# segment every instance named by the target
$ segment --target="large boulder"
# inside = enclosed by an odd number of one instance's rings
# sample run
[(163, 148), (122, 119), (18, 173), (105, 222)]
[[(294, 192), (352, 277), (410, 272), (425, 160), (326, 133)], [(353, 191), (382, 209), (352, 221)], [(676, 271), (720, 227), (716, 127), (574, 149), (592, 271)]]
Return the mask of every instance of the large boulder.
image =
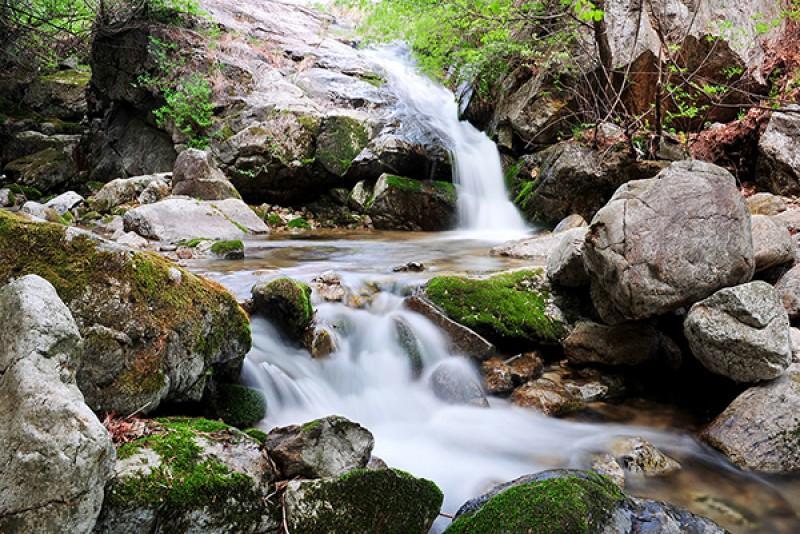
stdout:
[(171, 197), (155, 203), (137, 207), (126, 212), (124, 218), (125, 230), (135, 232), (145, 238), (171, 243), (200, 238), (215, 240), (234, 240), (249, 236), (269, 233), (269, 228), (242, 200), (231, 198), (215, 201), (204, 201), (183, 197)]
[(38, 274), (52, 283), (74, 316), (85, 342), (85, 351), (77, 378), (78, 384), (92, 410), (127, 414), (156, 409), (163, 400), (180, 401), (201, 400), (208, 380), (236, 379), (251, 343), (248, 319), (234, 297), (218, 285), (191, 274), (157, 255), (137, 252), (101, 240), (92, 234), (54, 224), (32, 222), (0, 211), (0, 283), (27, 274)]
[(168, 184), (171, 179), (171, 173), (163, 173), (161, 174), (147, 175), (128, 178), (118, 178), (104, 184), (102, 188), (89, 198), (89, 205), (95, 210), (103, 212), (109, 211), (118, 206), (136, 201), (144, 191), (154, 183), (159, 183)]
[(358, 424), (338, 416), (330, 416), (309, 422), (305, 424), (273, 429), (269, 433), (265, 442), (271, 457), (285, 479), (337, 477), (353, 469), (367, 467), (374, 444), (374, 438), (370, 432)]
[(591, 279), (593, 303), (606, 323), (642, 319), (664, 314), (702, 299), (721, 288), (746, 282), (751, 279), (755, 266), (749, 214), (732, 175), (720, 167), (697, 161), (675, 162), (655, 178), (630, 182), (621, 187), (609, 202), (594, 218), (587, 238), (584, 257)]
[(800, 420), (797, 415), (800, 410), (800, 364), (792, 364), (784, 375), (776, 380), (749, 388), (733, 401), (702, 433), (702, 438), (728, 456), (733, 463), (745, 469), (774, 473), (800, 472), (800, 448), (796, 445), (800, 431)]
[(795, 320), (800, 318), (800, 264), (786, 272), (776, 283), (775, 288), (781, 301), (791, 320)]
[(761, 185), (773, 193), (779, 195), (800, 195), (800, 134), (800, 106), (792, 106), (790, 111), (773, 113), (766, 129), (759, 139), (758, 179)]
[(172, 194), (181, 195), (204, 200), (220, 200), (228, 198), (241, 198), (235, 188), (228, 180), (216, 164), (209, 152), (196, 149), (187, 149), (179, 154), (175, 162), (172, 183)]
[(301, 342), (310, 326), (314, 316), (314, 310), (311, 300), (312, 289), (306, 284), (286, 277), (255, 285), (252, 289), (253, 303), (255, 312), (265, 317), (275, 324), (285, 336), (294, 341)]
[(689, 312), (684, 324), (684, 332), (694, 355), (708, 370), (740, 382), (754, 382), (773, 379), (781, 375), (791, 363), (792, 353), (789, 335), (789, 322), (787, 314), (775, 290), (767, 282), (758, 281), (747, 284), (721, 290), (710, 297), (694, 305)]
[(422, 315), (432, 322), (446, 334), (452, 351), (478, 360), (483, 360), (492, 356), (495, 352), (495, 346), (472, 330), (451, 319), (425, 298), (418, 296), (413, 296), (405, 299), (404, 304), (407, 308)]
[(565, 356), (571, 363), (580, 364), (626, 365), (631, 366), (658, 361), (668, 362), (676, 357), (680, 360), (680, 351), (673, 341), (660, 332), (651, 324), (647, 322), (625, 323), (609, 326), (588, 321), (578, 321), (563, 342)]
[(506, 273), (487, 278), (469, 278), (453, 276), (433, 277), (424, 288), (426, 298), (445, 313), (449, 318), (473, 330), (495, 344), (506, 346), (529, 346), (538, 343), (558, 343), (566, 333), (565, 321), (560, 310), (555, 306), (552, 296), (545, 285), (543, 270), (525, 270)]
[(76, 161), (73, 156), (74, 144), (61, 147), (47, 148), (20, 158), (10, 162), (3, 169), (8, 181), (35, 189), (42, 193), (54, 193), (72, 185), (77, 185), (79, 173)]
[(92, 73), (84, 67), (79, 69), (75, 68), (60, 70), (38, 78), (32, 82), (25, 92), (23, 103), (32, 110), (43, 115), (68, 121), (81, 121), (87, 110), (86, 91)]
[(111, 478), (114, 454), (110, 436), (86, 404), (75, 382), (75, 372), (83, 357), (82, 340), (77, 326), (70, 312), (47, 281), (35, 275), (28, 275), (11, 282), (0, 290), (0, 315), (4, 319), (0, 331), (0, 415), (4, 423), (0, 427), (0, 464), (4, 468), (0, 480), (0, 532), (91, 532), (100, 511), (105, 483)]
[(776, 266), (795, 262), (795, 246), (791, 235), (784, 225), (779, 224), (769, 217), (764, 215), (751, 215), (751, 223), (756, 273)]
[(609, 479), (595, 473), (573, 470), (553, 470), (525, 476), (497, 486), (485, 494), (465, 503), (459, 510), (454, 521), (446, 532), (450, 534), (470, 533), (493, 534), (512, 532), (534, 532), (542, 534), (554, 534), (578, 532), (608, 532), (630, 534), (641, 532), (691, 532), (701, 534), (724, 534), (724, 530), (711, 521), (666, 503), (628, 497)]
[(416, 478), (402, 471), (389, 469), (355, 469), (338, 477), (315, 480), (296, 480), (289, 482), (284, 495), (284, 503), (288, 527), (291, 532), (313, 532), (317, 534), (337, 534), (345, 532), (353, 534), (371, 534), (378, 532), (389, 534), (422, 534), (427, 533), (438, 515), (443, 499), (442, 493), (434, 483), (428, 480)]
[(247, 533), (277, 532), (279, 523), (279, 506), (268, 504), (275, 473), (266, 451), (260, 443), (246, 434), (219, 422), (202, 419), (170, 418), (147, 422), (142, 436), (119, 446), (117, 453), (119, 460), (114, 468), (114, 478), (107, 487), (104, 505), (95, 531), (113, 534), (157, 531), (168, 524), (170, 532)]
[(455, 224), (456, 212), (456, 192), (452, 183), (439, 181), (420, 181), (384, 173), (379, 179), (374, 188), (372, 197), (367, 203), (367, 213), (372, 217), (375, 227), (381, 229), (438, 231), (452, 228)]

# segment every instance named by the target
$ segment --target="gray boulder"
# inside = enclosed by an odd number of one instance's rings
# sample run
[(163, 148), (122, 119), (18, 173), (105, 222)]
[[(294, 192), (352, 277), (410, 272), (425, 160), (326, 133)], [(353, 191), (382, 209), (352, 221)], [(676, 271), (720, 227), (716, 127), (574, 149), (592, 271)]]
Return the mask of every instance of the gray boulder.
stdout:
[(69, 191), (58, 196), (50, 200), (43, 205), (54, 210), (60, 215), (63, 215), (69, 211), (79, 206), (84, 200), (82, 196), (73, 191)]
[(72, 315), (49, 283), (38, 276), (29, 275), (12, 282), (0, 290), (0, 314), (3, 318), (3, 327), (0, 332), (0, 416), (4, 422), (0, 427), (0, 464), (4, 468), (0, 480), (0, 532), (91, 532), (101, 508), (105, 483), (111, 478), (114, 452), (109, 434), (86, 404), (75, 382), (75, 371), (82, 358), (82, 339)]
[(708, 370), (740, 382), (754, 382), (778, 378), (791, 363), (792, 353), (789, 335), (789, 319), (775, 290), (767, 282), (757, 281), (751, 283), (721, 290), (692, 307), (684, 323), (684, 331), (693, 354)]
[(800, 472), (800, 449), (797, 445), (797, 437), (800, 433), (800, 364), (792, 364), (784, 375), (776, 380), (749, 388), (733, 401), (701, 434), (704, 440), (727, 455), (732, 462), (745, 469), (773, 473)]
[(273, 429), (268, 435), (265, 442), (271, 457), (285, 479), (300, 478), (319, 478), (339, 476), (353, 469), (367, 467), (374, 444), (374, 439), (371, 433), (360, 425), (338, 416), (330, 416), (309, 422), (305, 424)]
[(577, 228), (585, 227), (589, 226), (588, 222), (579, 214), (571, 214), (563, 219), (557, 224), (553, 230), (553, 233), (558, 233), (563, 232)]
[(217, 240), (233, 240), (252, 235), (269, 233), (269, 227), (241, 200), (232, 198), (216, 201), (202, 201), (184, 197), (171, 197), (155, 203), (137, 207), (126, 212), (124, 218), (125, 230), (135, 232), (145, 238), (171, 243), (198, 238)]
[(566, 287), (578, 288), (589, 285), (590, 281), (583, 259), (583, 254), (588, 227), (580, 227), (563, 232), (562, 240), (550, 256), (547, 263), (547, 276), (554, 284)]
[(172, 194), (186, 196), (203, 200), (220, 200), (228, 198), (241, 198), (235, 188), (228, 180), (213, 160), (210, 152), (194, 149), (187, 149), (178, 155), (173, 169)]
[(107, 183), (89, 199), (89, 205), (94, 209), (98, 211), (109, 211), (118, 206), (136, 201), (141, 194), (153, 183), (162, 182), (166, 183), (171, 177), (171, 173), (164, 173), (160, 174), (146, 175), (122, 179), (116, 179)]
[(771, 192), (778, 195), (795, 195), (800, 194), (800, 134), (800, 106), (792, 106), (792, 112), (773, 112), (767, 127), (759, 140), (758, 181)]
[(800, 318), (800, 264), (786, 272), (778, 281), (774, 287), (790, 319), (793, 320)]
[(615, 366), (620, 365), (633, 366), (656, 361), (660, 359), (671, 364), (677, 358), (680, 363), (680, 351), (674, 342), (660, 332), (649, 322), (625, 323), (609, 326), (588, 321), (578, 321), (563, 343), (565, 357), (573, 364), (588, 364), (592, 363)]
[(616, 192), (611, 200), (594, 218), (587, 239), (584, 255), (592, 286), (592, 300), (604, 321), (613, 323), (625, 320), (637, 320), (664, 314), (702, 299), (721, 288), (746, 282), (752, 278), (755, 266), (749, 214), (732, 175), (720, 167), (697, 161), (675, 162), (655, 178), (627, 183)]
[(756, 271), (759, 272), (778, 265), (794, 262), (795, 258), (795, 247), (790, 233), (784, 226), (777, 223), (765, 215), (751, 215), (751, 222)]

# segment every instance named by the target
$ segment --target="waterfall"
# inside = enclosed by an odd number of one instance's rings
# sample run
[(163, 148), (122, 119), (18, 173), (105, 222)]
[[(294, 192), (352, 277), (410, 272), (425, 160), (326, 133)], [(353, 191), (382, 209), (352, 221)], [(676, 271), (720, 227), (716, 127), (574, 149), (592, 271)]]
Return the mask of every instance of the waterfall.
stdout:
[(371, 51), (368, 55), (386, 75), (389, 88), (399, 101), (398, 117), (403, 120), (416, 122), (419, 127), (431, 133), (443, 142), (450, 152), (453, 164), (453, 181), (457, 188), (458, 196), (459, 229), (493, 238), (510, 238), (525, 235), (528, 229), (517, 209), (508, 198), (500, 156), (496, 145), (489, 137), (468, 122), (460, 120), (458, 105), (454, 95), (451, 91), (418, 72), (407, 51), (397, 47), (386, 47)]

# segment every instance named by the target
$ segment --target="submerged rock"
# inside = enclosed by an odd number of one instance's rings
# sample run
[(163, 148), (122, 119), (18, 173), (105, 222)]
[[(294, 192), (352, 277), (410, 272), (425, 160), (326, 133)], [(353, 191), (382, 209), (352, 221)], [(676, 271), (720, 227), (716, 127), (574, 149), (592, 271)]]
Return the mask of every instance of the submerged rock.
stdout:
[(299, 343), (303, 341), (306, 331), (311, 325), (314, 314), (314, 309), (311, 302), (311, 288), (304, 283), (287, 278), (280, 278), (256, 285), (252, 289), (255, 312), (272, 321), (289, 339)]
[(797, 444), (800, 433), (800, 420), (797, 415), (800, 411), (800, 365), (792, 364), (784, 375), (776, 380), (749, 388), (735, 399), (700, 435), (704, 440), (724, 453), (735, 464), (745, 469), (773, 473), (800, 472), (800, 448)]
[(639, 437), (617, 439), (612, 445), (611, 450), (617, 461), (625, 471), (650, 477), (655, 476), (666, 476), (682, 468), (680, 463), (659, 451), (653, 444)]
[(163, 401), (199, 401), (209, 380), (236, 380), (251, 342), (248, 319), (232, 295), (219, 286), (180, 269), (168, 261), (154, 254), (137, 252), (101, 240), (91, 234), (54, 224), (30, 222), (0, 211), (0, 283), (25, 274), (38, 274), (52, 283), (74, 316), (85, 342), (85, 351), (77, 378), (78, 384), (92, 410), (128, 414), (138, 411), (151, 412)]
[(548, 377), (543, 377), (531, 381), (518, 388), (512, 393), (511, 400), (514, 405), (535, 410), (547, 416), (559, 417), (581, 409), (584, 401), (581, 397), (569, 391), (563, 384)]
[(749, 214), (732, 175), (720, 167), (697, 161), (675, 162), (655, 178), (630, 182), (619, 189), (611, 200), (594, 218), (587, 239), (584, 255), (592, 283), (592, 299), (603, 320), (610, 323), (643, 319), (663, 314), (693, 303), (708, 296), (720, 288), (747, 282), (752, 278), (755, 266)]
[(389, 534), (424, 534), (428, 531), (437, 517), (443, 500), (443, 494), (433, 482), (415, 477), (398, 470), (386, 469), (355, 469), (338, 477), (318, 480), (297, 480), (289, 482), (284, 497), (287, 524), (292, 532), (312, 532), (316, 534), (373, 534), (377, 532)]
[(74, 319), (51, 285), (39, 276), (27, 275), (0, 288), (0, 315), (3, 321), (0, 336), (0, 413), (4, 424), (0, 425), (0, 463), (3, 467), (0, 479), (0, 532), (90, 532), (100, 511), (105, 483), (111, 478), (114, 454), (110, 436), (86, 404), (75, 382), (75, 372), (83, 357), (82, 340)]
[(464, 504), (459, 510), (454, 521), (446, 532), (450, 534), (468, 533), (497, 534), (512, 532), (534, 532), (544, 534), (557, 534), (569, 532), (607, 532), (631, 534), (642, 532), (692, 532), (706, 534), (724, 534), (724, 530), (711, 521), (666, 503), (628, 497), (609, 479), (595, 473), (572, 470), (553, 470), (525, 476), (496, 487), (489, 492)]
[(466, 404), (484, 407), (488, 407), (488, 403), (481, 384), (475, 371), (467, 361), (462, 359), (450, 358), (438, 364), (432, 372), (430, 379), (432, 389), (437, 398), (451, 404)]
[(519, 259), (533, 260), (534, 263), (539, 264), (546, 265), (550, 256), (554, 254), (561, 244), (564, 237), (563, 233), (555, 234), (557, 233), (538, 235), (529, 238), (516, 240), (499, 245), (491, 249), (490, 253), (493, 255), (509, 257)]
[(776, 378), (782, 374), (792, 361), (792, 353), (789, 335), (789, 319), (775, 291), (767, 282), (757, 281), (736, 287), (723, 289), (692, 307), (684, 323), (684, 332), (694, 355), (708, 370), (740, 382), (754, 382)]
[(360, 425), (338, 416), (330, 416), (303, 424), (273, 429), (267, 436), (265, 443), (272, 459), (285, 479), (336, 477), (357, 468), (365, 468), (368, 464), (374, 444), (374, 439), (371, 433)]
[(117, 452), (119, 460), (114, 469), (116, 475), (106, 489), (106, 499), (95, 531), (109, 534), (158, 531), (160, 525), (169, 525), (169, 530), (175, 532), (227, 533), (231, 532), (254, 533), (278, 531), (280, 509), (268, 499), (272, 491), (270, 482), (276, 477), (264, 447), (253, 438), (222, 423), (204, 419), (170, 418), (148, 422), (146, 435), (120, 446)]

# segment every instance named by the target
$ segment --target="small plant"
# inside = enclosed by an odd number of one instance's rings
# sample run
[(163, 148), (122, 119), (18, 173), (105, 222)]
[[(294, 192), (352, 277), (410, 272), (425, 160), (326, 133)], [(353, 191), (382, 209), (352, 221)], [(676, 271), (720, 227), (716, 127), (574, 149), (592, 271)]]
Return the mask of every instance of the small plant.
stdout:
[(207, 148), (209, 140), (206, 132), (213, 123), (214, 107), (211, 100), (212, 92), (209, 82), (195, 73), (184, 80), (175, 88), (166, 88), (163, 93), (167, 103), (154, 111), (157, 123), (161, 128), (170, 122), (188, 138), (187, 145), (192, 148)]
[(291, 229), (310, 229), (311, 226), (306, 219), (302, 217), (298, 217), (288, 222), (287, 227)]
[(279, 215), (275, 213), (272, 213), (267, 216), (267, 221), (270, 226), (279, 226), (283, 224), (283, 220), (282, 219)]

